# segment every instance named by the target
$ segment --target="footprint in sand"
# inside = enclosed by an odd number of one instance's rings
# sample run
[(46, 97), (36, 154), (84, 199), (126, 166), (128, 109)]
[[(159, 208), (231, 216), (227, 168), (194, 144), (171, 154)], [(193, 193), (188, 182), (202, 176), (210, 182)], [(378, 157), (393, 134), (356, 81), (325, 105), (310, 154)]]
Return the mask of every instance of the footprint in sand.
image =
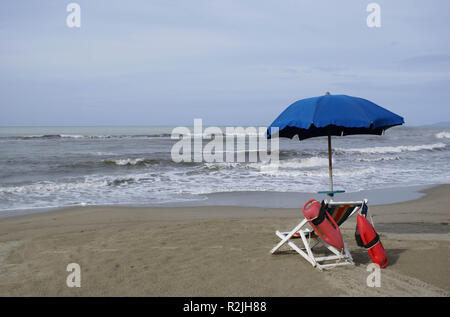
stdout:
[(381, 287), (368, 287), (366, 281), (370, 273), (367, 271), (365, 266), (357, 266), (359, 267), (343, 268), (336, 270), (324, 272), (327, 280), (336, 287), (344, 292), (336, 295), (349, 296), (434, 296), (449, 296), (450, 292), (434, 286), (422, 281), (403, 274), (391, 269), (381, 271)]

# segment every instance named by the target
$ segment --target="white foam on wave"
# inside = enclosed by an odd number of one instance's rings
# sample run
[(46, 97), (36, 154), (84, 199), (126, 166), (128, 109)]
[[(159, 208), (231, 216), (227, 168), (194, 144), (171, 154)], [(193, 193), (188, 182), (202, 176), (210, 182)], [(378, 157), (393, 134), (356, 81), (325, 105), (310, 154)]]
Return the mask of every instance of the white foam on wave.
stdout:
[(374, 162), (387, 161), (398, 160), (401, 158), (398, 156), (385, 156), (387, 157), (371, 158), (360, 158), (359, 161), (362, 162)]
[(205, 168), (210, 169), (226, 169), (235, 168), (240, 166), (243, 164), (236, 162), (212, 162), (210, 163), (204, 163)]
[(445, 131), (441, 131), (443, 132), (440, 132), (436, 134), (435, 135), (436, 138), (441, 139), (450, 139), (450, 132)]
[(75, 135), (67, 134), (69, 135), (63, 134), (61, 134), (60, 137), (63, 138), (71, 138), (76, 139), (85, 138), (85, 136), (81, 135)]
[[(288, 178), (298, 178), (302, 177), (317, 178), (329, 178), (329, 173), (327, 169), (315, 170), (290, 170), (277, 168), (276, 166), (270, 166), (270, 165), (266, 168), (261, 169), (260, 173), (264, 175), (268, 175)], [(375, 173), (376, 169), (373, 167), (366, 168), (341, 169), (333, 170), (333, 176), (353, 177)]]
[(282, 160), (278, 163), (280, 163), (280, 167), (285, 168), (294, 168), (292, 169), (301, 168), (306, 168), (315, 167), (328, 166), (328, 159), (324, 157), (309, 157), (311, 158), (300, 159), (296, 159)]
[(120, 166), (133, 165), (133, 166), (138, 164), (144, 161), (146, 159), (142, 158), (138, 158), (134, 159), (127, 158), (125, 159), (115, 159), (105, 160), (102, 162), (111, 162), (115, 164), (116, 165)]
[(106, 152), (99, 151), (95, 152), (90, 152), (89, 154), (100, 156), (104, 156), (107, 155), (112, 156), (110, 155), (114, 155), (117, 153), (110, 152)]
[(45, 182), (41, 182), (20, 186), (0, 187), (0, 193), (21, 194), (36, 194), (40, 193), (45, 194), (62, 191), (80, 191), (100, 186), (104, 186), (109, 183), (105, 180), (96, 180), (98, 181), (84, 182), (73, 182), (63, 183)]
[(43, 181), (25, 185), (17, 186), (0, 186), (0, 193), (13, 194), (48, 195), (53, 193), (84, 192), (90, 192), (94, 189), (108, 188), (112, 185), (128, 184), (136, 182), (151, 182), (157, 179), (155, 177), (146, 173), (141, 173), (139, 174), (135, 174), (115, 176), (110, 176), (94, 175), (85, 177), (83, 180), (79, 180), (75, 179), (64, 182)]
[(272, 162), (268, 163), (260, 162), (262, 163), (250, 163), (248, 167), (252, 168), (268, 171), (278, 168), (287, 169), (301, 169), (328, 166), (328, 159), (324, 157), (311, 157), (309, 158), (302, 158), (304, 159), (297, 158), (293, 159), (281, 160), (277, 163)]
[[(148, 188), (144, 185), (160, 180), (159, 177), (146, 173), (139, 174), (134, 174), (117, 176), (113, 175), (109, 176), (96, 175), (88, 176), (83, 179), (71, 179), (61, 182), (44, 181), (30, 184), (13, 186), (0, 186), (0, 202), (3, 198), (12, 205), (16, 205), (20, 201), (32, 204), (37, 207), (42, 207), (40, 204), (48, 205), (49, 202), (60, 202), (64, 205), (71, 204), (76, 204), (87, 201), (94, 203), (106, 198), (105, 203), (109, 199), (115, 203), (122, 200), (137, 194), (141, 190), (148, 195)], [(0, 207), (1, 210), (5, 209)]]
[(413, 152), (417, 151), (428, 150), (441, 149), (446, 147), (446, 144), (442, 143), (437, 143), (433, 144), (418, 145), (392, 146), (381, 147), (359, 148), (336, 148), (336, 151), (346, 152), (359, 153), (398, 153), (411, 151)]

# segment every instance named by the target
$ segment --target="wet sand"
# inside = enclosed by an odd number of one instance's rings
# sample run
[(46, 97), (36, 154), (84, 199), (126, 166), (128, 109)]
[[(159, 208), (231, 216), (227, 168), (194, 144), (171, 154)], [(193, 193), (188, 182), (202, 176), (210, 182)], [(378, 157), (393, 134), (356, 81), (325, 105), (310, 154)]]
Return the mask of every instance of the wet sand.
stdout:
[[(366, 251), (358, 247), (354, 239), (355, 217), (346, 222), (341, 229), (357, 265), (337, 267), (321, 272), (314, 268), (300, 256), (287, 248), (273, 256), (268, 252), (278, 240), (274, 233), (276, 229), (288, 231), (300, 221), (301, 213), (300, 209), (216, 206), (143, 208), (123, 207), (79, 207), (43, 213), (0, 219), (0, 296), (446, 296), (450, 296), (449, 259), (450, 185), (443, 185), (423, 191), (427, 194), (421, 199), (401, 203), (368, 207), (389, 258), (389, 266), (381, 272), (381, 288), (367, 287), (367, 266), (371, 261)], [(65, 284), (68, 273), (65, 269), (69, 263), (78, 263), (81, 268), (81, 288), (70, 288)]]

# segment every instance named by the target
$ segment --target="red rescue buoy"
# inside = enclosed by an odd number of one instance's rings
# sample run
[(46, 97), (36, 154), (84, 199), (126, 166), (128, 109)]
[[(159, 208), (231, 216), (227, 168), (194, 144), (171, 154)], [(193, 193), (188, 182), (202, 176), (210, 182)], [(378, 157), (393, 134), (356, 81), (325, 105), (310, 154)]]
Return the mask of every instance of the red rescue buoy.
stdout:
[(326, 210), (323, 204), (320, 203), (316, 200), (312, 199), (305, 203), (302, 210), (305, 216), (314, 231), (322, 240), (340, 250), (344, 249), (344, 244), (340, 230), (338, 226), (334, 220)]
[[(357, 241), (360, 246), (364, 246), (368, 251), (368, 253), (374, 263), (378, 264), (382, 268), (386, 267), (388, 263), (387, 255), (379, 237), (374, 228), (366, 218), (359, 213), (357, 216), (357, 228), (356, 237)], [(360, 237), (361, 241), (358, 242), (358, 230)]]

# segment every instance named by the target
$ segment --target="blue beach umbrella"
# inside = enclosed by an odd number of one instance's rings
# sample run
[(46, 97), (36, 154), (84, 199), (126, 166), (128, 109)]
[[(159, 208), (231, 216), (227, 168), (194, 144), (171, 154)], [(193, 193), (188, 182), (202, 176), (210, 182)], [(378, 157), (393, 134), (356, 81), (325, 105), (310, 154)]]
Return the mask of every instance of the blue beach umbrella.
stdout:
[(345, 95), (332, 95), (327, 92), (326, 95), (304, 99), (294, 102), (279, 115), (269, 127), (267, 131), (267, 137), (271, 139), (272, 133), (271, 128), (278, 128), (278, 136), (281, 137), (293, 138), (296, 134), (302, 140), (313, 137), (328, 136), (328, 149), (330, 190), (318, 193), (325, 193), (332, 197), (336, 193), (340, 193), (345, 191), (333, 191), (332, 164), (331, 139), (331, 135), (341, 136), (359, 134), (367, 134), (380, 135), (387, 129), (394, 126), (404, 124), (404, 118), (368, 100), (356, 97)]

